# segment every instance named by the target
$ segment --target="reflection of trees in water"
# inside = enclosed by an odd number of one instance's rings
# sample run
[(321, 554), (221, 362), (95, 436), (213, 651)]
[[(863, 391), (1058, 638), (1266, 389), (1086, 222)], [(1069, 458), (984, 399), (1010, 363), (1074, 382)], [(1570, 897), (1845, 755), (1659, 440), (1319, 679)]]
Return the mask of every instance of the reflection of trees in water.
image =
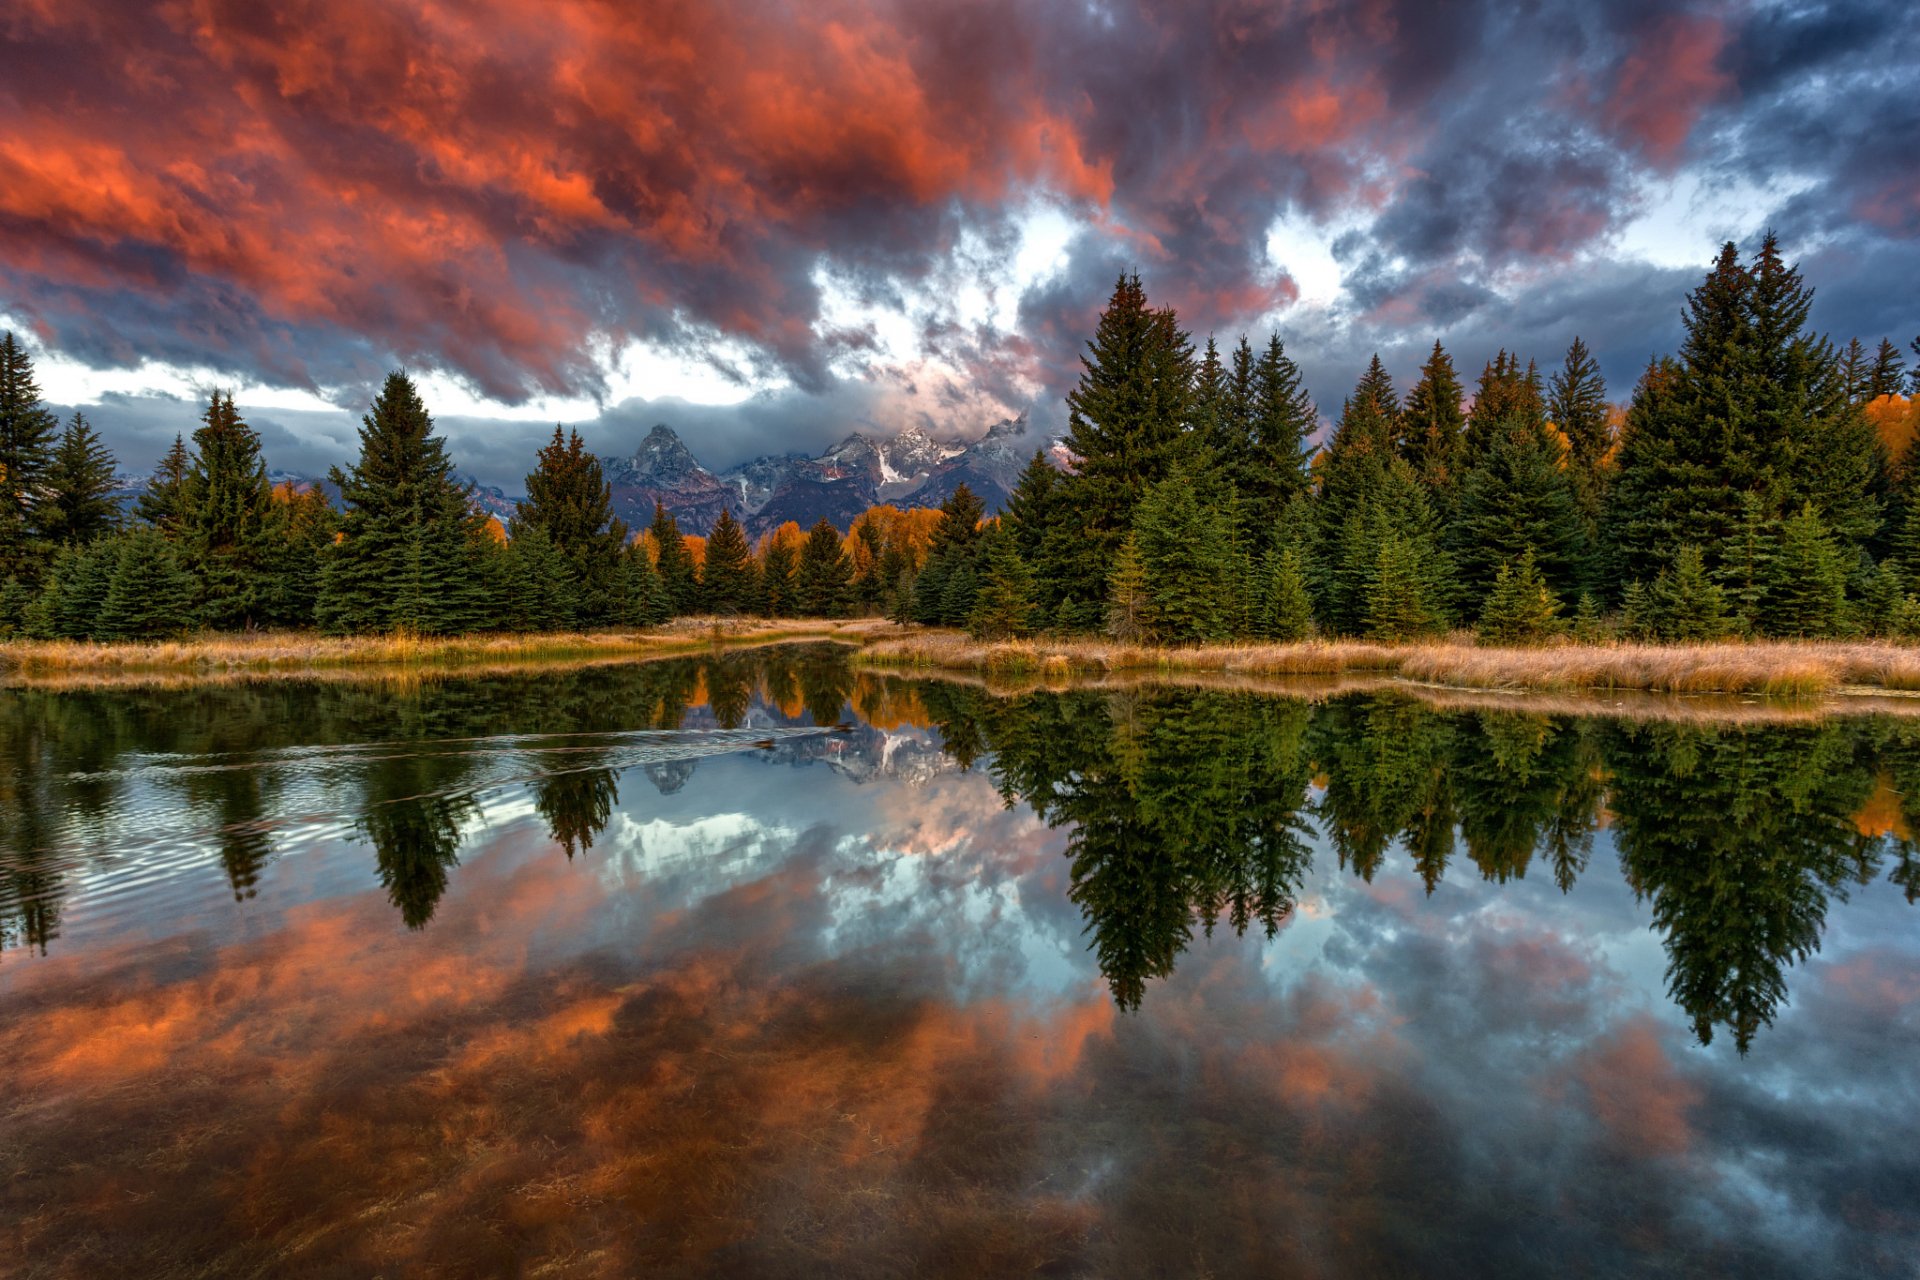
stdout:
[(595, 839), (610, 819), (613, 808), (618, 802), (617, 772), (611, 769), (576, 769), (570, 772), (552, 774), (537, 782), (534, 789), (536, 809), (547, 822), (552, 839), (563, 848), (570, 861), (578, 852), (590, 849)]
[(1859, 817), (1882, 767), (1920, 817), (1920, 727), (1894, 732), (1856, 720), (1814, 726), (1735, 728), (1676, 724), (1635, 725), (1522, 713), (1442, 713), (1400, 696), (1346, 696), (1316, 708), (1285, 700), (1176, 689), (1120, 695), (1038, 693), (1005, 701), (953, 686), (929, 686), (920, 697), (962, 763), (991, 752), (990, 770), (1006, 797), (1027, 801), (1050, 825), (1070, 824), (1071, 896), (1084, 912), (1100, 967), (1121, 1007), (1137, 1007), (1149, 979), (1169, 973), (1198, 922), (1208, 929), (1223, 915), (1237, 931), (1258, 920), (1271, 932), (1290, 907), (1309, 860), (1310, 813), (1343, 866), (1370, 880), (1398, 844), (1432, 893), (1459, 841), (1485, 881), (1519, 880), (1539, 857), (1565, 892), (1586, 868), (1605, 811), (1613, 811), (1623, 866), (1667, 942), (1670, 990), (1704, 1042), (1724, 1026), (1743, 1050), (1785, 997), (1785, 970), (1817, 948), (1829, 900), (1875, 875), (1889, 846), (1899, 857), (1892, 878), (1912, 893), (1918, 862), (1907, 826), (1887, 840), (1863, 832)]
[(1009, 701), (990, 700), (972, 691), (935, 686), (920, 695), (951, 750), (967, 764), (983, 746), (993, 752), (992, 773), (1004, 796), (1027, 800), (1049, 825), (1069, 824), (1070, 896), (1084, 911), (1098, 963), (1121, 1007), (1138, 1007), (1148, 979), (1169, 973), (1198, 921), (1209, 931), (1223, 915), (1237, 931), (1258, 922), (1271, 934), (1289, 911), (1308, 857), (1300, 811), (1309, 780), (1304, 745), (1309, 709), (1302, 703), (1187, 693), (1033, 695)]
[(1844, 898), (1847, 881), (1867, 881), (1879, 864), (1878, 842), (1860, 831), (1855, 817), (1873, 788), (1873, 771), (1859, 757), (1860, 735), (1841, 723), (1760, 730), (1667, 725), (1623, 726), (1614, 731), (1612, 804), (1622, 864), (1636, 893), (1652, 903), (1654, 925), (1667, 936), (1669, 992), (1691, 1018), (1701, 1042), (1709, 1042), (1717, 1025), (1729, 1029), (1742, 1052), (1786, 997), (1785, 969), (1817, 950), (1830, 897)]

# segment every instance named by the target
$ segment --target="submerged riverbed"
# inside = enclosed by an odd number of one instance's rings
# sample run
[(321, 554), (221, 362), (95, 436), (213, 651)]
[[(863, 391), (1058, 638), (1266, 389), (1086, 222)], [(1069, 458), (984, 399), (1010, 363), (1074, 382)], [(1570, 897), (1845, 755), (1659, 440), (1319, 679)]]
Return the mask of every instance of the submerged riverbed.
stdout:
[(853, 670), (844, 648), (792, 646), (538, 676), (0, 693), (0, 1241), (7, 1275), (897, 1275), (1909, 1275), (1920, 1244), (1920, 718), (1873, 715), (1722, 723), (1709, 716), (1437, 709), (1402, 691), (1303, 697), (1159, 687), (995, 695), (973, 685)]

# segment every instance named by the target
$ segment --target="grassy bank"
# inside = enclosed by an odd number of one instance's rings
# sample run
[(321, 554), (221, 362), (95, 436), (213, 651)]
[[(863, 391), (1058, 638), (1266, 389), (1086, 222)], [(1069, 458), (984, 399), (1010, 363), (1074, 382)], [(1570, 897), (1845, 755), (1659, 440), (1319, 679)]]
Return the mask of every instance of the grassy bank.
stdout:
[(19, 641), (0, 644), (0, 683), (31, 684), (70, 682), (139, 683), (150, 677), (174, 681), (208, 677), (301, 676), (363, 670), (378, 673), (414, 670), (504, 671), (517, 666), (627, 661), (705, 651), (716, 645), (731, 646), (810, 640), (838, 640), (854, 643), (880, 624), (874, 621), (778, 620), (687, 618), (655, 629), (447, 637), (401, 635), (333, 637), (304, 632), (225, 633), (152, 643), (99, 644), (67, 641)]
[(871, 639), (859, 660), (877, 666), (1058, 679), (1126, 672), (1241, 674), (1251, 676), (1337, 676), (1366, 673), (1461, 689), (1745, 694), (1772, 697), (1812, 697), (1856, 690), (1920, 691), (1920, 648), (1865, 642), (1745, 642), (1702, 645), (1560, 645), (1538, 648), (1482, 648), (1465, 637), (1402, 645), (1349, 641), (1169, 648), (1124, 645), (1096, 639), (979, 642), (957, 632), (925, 631)]

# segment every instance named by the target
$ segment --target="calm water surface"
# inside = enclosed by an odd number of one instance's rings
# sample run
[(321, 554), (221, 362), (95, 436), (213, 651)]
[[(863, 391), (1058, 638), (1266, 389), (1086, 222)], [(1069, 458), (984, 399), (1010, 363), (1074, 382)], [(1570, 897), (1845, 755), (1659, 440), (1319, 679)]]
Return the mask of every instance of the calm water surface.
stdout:
[(967, 685), (854, 674), (834, 650), (794, 648), (528, 678), (0, 694), (0, 1275), (39, 1276), (1588, 1275), (1911, 1276), (1920, 1248), (1920, 718), (1854, 717), (1771, 725), (1437, 710), (1398, 694), (1301, 700), (1185, 689), (991, 695)]

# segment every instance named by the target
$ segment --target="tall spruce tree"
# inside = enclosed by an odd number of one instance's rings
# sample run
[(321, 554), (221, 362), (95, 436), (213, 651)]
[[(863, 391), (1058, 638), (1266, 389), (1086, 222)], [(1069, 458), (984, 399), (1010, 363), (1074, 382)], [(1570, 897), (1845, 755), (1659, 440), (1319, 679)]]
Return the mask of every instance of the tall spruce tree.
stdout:
[(231, 629), (255, 622), (264, 585), (270, 493), (258, 435), (240, 417), (231, 394), (215, 391), (203, 416), (203, 424), (194, 434), (194, 453), (183, 492), (178, 535), (183, 561), (197, 582), (197, 621), (213, 629)]
[(1883, 337), (1875, 353), (1867, 378), (1867, 400), (1901, 394), (1905, 386), (1905, 360), (1898, 347), (1889, 339)]
[(1503, 350), (1482, 370), (1466, 425), (1466, 452), (1470, 461), (1486, 451), (1497, 436), (1516, 423), (1543, 425), (1547, 418), (1546, 404), (1537, 368), (1530, 362), (1523, 370), (1516, 355)]
[(681, 616), (698, 612), (701, 605), (701, 594), (691, 551), (686, 544), (675, 517), (667, 511), (661, 502), (657, 501), (650, 532), (656, 556), (654, 564), (673, 614)]
[(1165, 644), (1191, 644), (1224, 640), (1229, 636), (1229, 602), (1234, 590), (1234, 566), (1229, 552), (1230, 534), (1218, 502), (1202, 502), (1195, 481), (1178, 465), (1167, 477), (1152, 487), (1136, 509), (1133, 536), (1149, 596), (1153, 638)]
[(115, 460), (80, 412), (75, 412), (62, 432), (45, 475), (45, 497), (36, 512), (40, 536), (52, 546), (80, 547), (112, 531), (120, 521), (120, 508), (111, 495), (114, 488)]
[(340, 527), (339, 516), (323, 491), (314, 485), (300, 490), (287, 482), (273, 488), (268, 517), (263, 586), (259, 604), (262, 620), (268, 625), (284, 627), (314, 626), (320, 589), (320, 566)]
[(1450, 357), (1437, 339), (1416, 383), (1407, 396), (1398, 428), (1399, 449), (1441, 512), (1449, 511), (1465, 469), (1465, 415), (1462, 405), (1462, 388)]
[(1069, 419), (1065, 444), (1077, 461), (1066, 483), (1066, 504), (1078, 517), (1075, 578), (1097, 577), (1131, 527), (1133, 511), (1144, 492), (1192, 450), (1188, 426), (1194, 365), (1191, 344), (1171, 310), (1151, 308), (1137, 274), (1120, 277), (1082, 360), (1081, 379), (1068, 397)]
[[(1068, 580), (1073, 560), (1068, 544), (1072, 532), (1062, 498), (1065, 488), (1060, 472), (1042, 451), (1037, 449), (1010, 492), (1002, 520), (1023, 563), (1032, 572), (1036, 612), (1042, 626), (1055, 620), (1058, 606), (1075, 584)], [(1063, 628), (1089, 625), (1090, 619), (1058, 619)], [(894, 576), (911, 565), (899, 564), (893, 566)]]
[(1491, 429), (1489, 444), (1466, 474), (1447, 538), (1460, 588), (1469, 600), (1484, 599), (1502, 568), (1526, 557), (1560, 600), (1574, 601), (1585, 584), (1588, 561), (1585, 532), (1572, 483), (1566, 447), (1555, 433), (1528, 418), (1511, 422), (1504, 431)]
[(801, 549), (795, 575), (795, 591), (797, 610), (801, 615), (832, 618), (844, 616), (849, 605), (852, 577), (852, 567), (838, 532), (830, 520), (823, 517), (812, 526)]
[(590, 626), (618, 621), (625, 589), (623, 563), (628, 527), (612, 513), (610, 484), (605, 480), (599, 458), (587, 451), (577, 430), (566, 434), (556, 425), (551, 441), (538, 452), (536, 469), (526, 477), (527, 498), (517, 506), (509, 528), (509, 537), (516, 540), (528, 529), (543, 528), (554, 552), (570, 563), (579, 623)]
[(182, 436), (176, 435), (175, 441), (159, 463), (155, 472), (136, 500), (134, 514), (140, 521), (157, 529), (170, 538), (177, 534), (188, 474), (193, 461)]
[[(1251, 548), (1256, 553), (1277, 545), (1287, 508), (1310, 490), (1307, 441), (1317, 427), (1317, 410), (1298, 366), (1287, 355), (1278, 334), (1272, 336), (1253, 367), (1247, 413), (1249, 465), (1235, 478), (1246, 528), (1252, 531)], [(1241, 361), (1236, 354), (1236, 386)], [(1239, 352), (1248, 352), (1244, 339)]]
[(0, 337), (0, 581), (11, 579), (24, 583), (38, 581), (43, 559), (35, 535), (37, 502), (47, 473), (54, 460), (54, 442), (60, 427), (55, 416), (42, 402), (31, 355), (10, 330)]
[(1035, 605), (1033, 597), (1033, 576), (1020, 555), (1016, 541), (1007, 529), (997, 526), (983, 539), (981, 581), (967, 625), (970, 633), (979, 638), (999, 640), (1029, 636), (1035, 628)]
[(798, 606), (796, 581), (797, 559), (794, 548), (788, 542), (776, 539), (767, 548), (761, 570), (761, 598), (766, 616), (776, 618), (794, 616)]
[(341, 493), (345, 509), (338, 542), (328, 548), (321, 573), (317, 615), (321, 627), (334, 632), (413, 631), (428, 634), (458, 633), (488, 624), (482, 595), (482, 558), (492, 549), (484, 518), (472, 510), (466, 488), (455, 481), (442, 437), (434, 433), (432, 420), (411, 379), (397, 371), (388, 375), (360, 429), (360, 456), (350, 470), (332, 469), (329, 477)]
[(757, 594), (756, 569), (742, 526), (724, 506), (707, 540), (703, 571), (703, 592), (709, 609), (717, 614), (732, 615), (748, 612)]
[(1576, 335), (1567, 351), (1563, 365), (1549, 380), (1548, 415), (1568, 441), (1569, 461), (1578, 472), (1590, 475), (1596, 470), (1611, 444), (1608, 426), (1608, 407), (1605, 383), (1596, 360), (1582, 339)]

